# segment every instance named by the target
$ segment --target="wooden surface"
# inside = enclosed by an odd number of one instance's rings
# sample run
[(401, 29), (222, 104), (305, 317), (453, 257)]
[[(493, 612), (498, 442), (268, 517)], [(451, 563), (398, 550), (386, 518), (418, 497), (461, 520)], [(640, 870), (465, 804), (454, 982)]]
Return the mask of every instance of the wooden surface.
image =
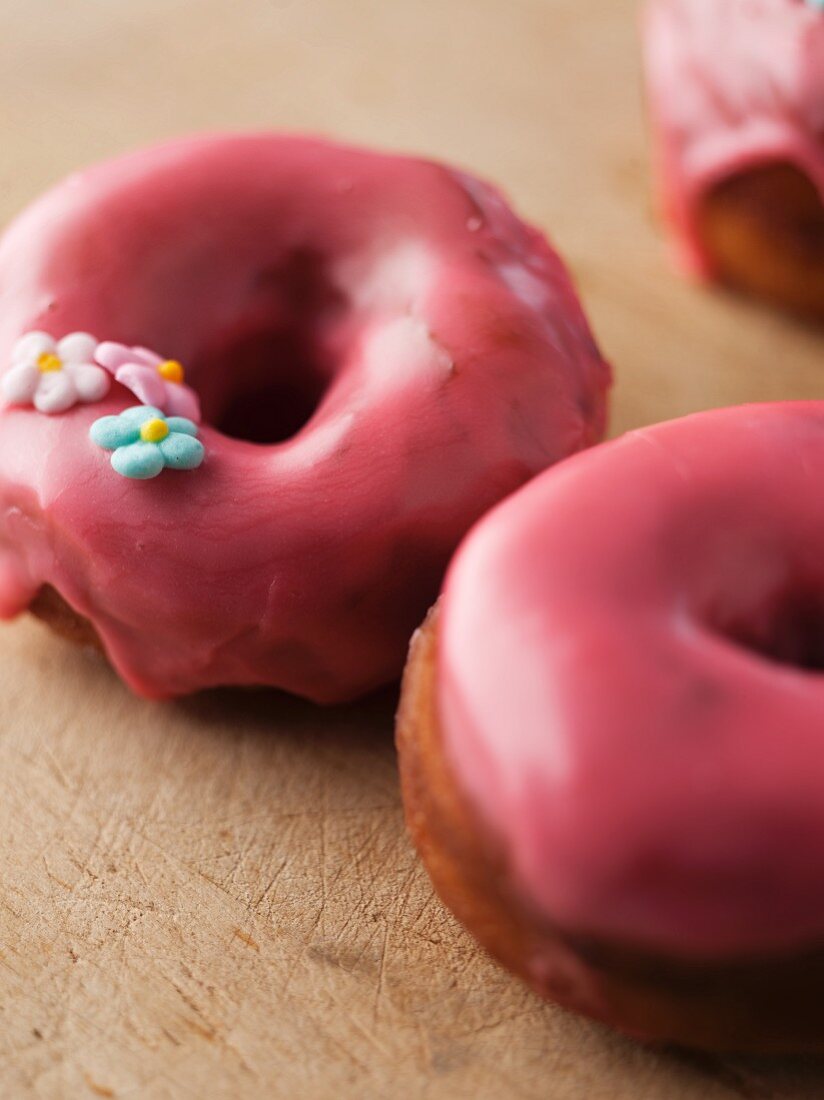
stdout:
[[(65, 646), (28, 619), (0, 632), (0, 1097), (35, 1097), (544, 1098), (548, 1100), (810, 1100), (824, 1096), (824, 1071), (813, 1062), (764, 1063), (651, 1052), (539, 1002), (486, 960), (436, 901), (403, 833), (391, 736), (393, 693), (356, 708), (327, 713), (269, 694), (216, 693), (167, 707), (133, 699), (99, 660)], [(700, 408), (751, 399), (824, 395), (821, 336), (722, 295), (691, 288), (671, 276), (650, 211), (632, 0), (200, 0), (0, 0), (0, 217), (7, 218), (49, 183), (81, 164), (160, 137), (203, 127), (296, 127), (449, 158), (500, 181), (529, 217), (549, 228), (575, 270), (600, 339), (617, 368), (613, 432)]]

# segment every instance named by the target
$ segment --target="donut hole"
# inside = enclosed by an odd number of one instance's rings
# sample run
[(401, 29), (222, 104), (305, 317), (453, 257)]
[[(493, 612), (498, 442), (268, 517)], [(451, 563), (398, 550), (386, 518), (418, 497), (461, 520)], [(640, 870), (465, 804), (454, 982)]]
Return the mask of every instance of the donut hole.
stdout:
[(800, 589), (786, 589), (765, 602), (753, 613), (736, 615), (716, 623), (716, 628), (731, 642), (768, 661), (810, 672), (824, 672), (824, 603), (819, 596)]
[(334, 377), (343, 352), (339, 328), (348, 311), (348, 301), (330, 280), (323, 259), (309, 250), (298, 250), (281, 263), (258, 274), (240, 316), (214, 334), (192, 360), (191, 381), (199, 390), (205, 421), (230, 437), (260, 444), (282, 443), (296, 435), (316, 413)]
[(232, 386), (204, 400), (204, 418), (222, 433), (234, 438), (260, 444), (272, 444), (286, 441), (298, 433), (312, 417), (320, 404), (328, 385), (323, 363), (296, 333), (287, 331), (251, 334), (232, 342), (211, 366), (217, 376), (222, 371), (231, 372)]
[(813, 180), (800, 168), (788, 162), (778, 161), (753, 167), (718, 182), (704, 198), (699, 213), (701, 237), (721, 280), (748, 293), (767, 299), (780, 306), (824, 321), (824, 201)]

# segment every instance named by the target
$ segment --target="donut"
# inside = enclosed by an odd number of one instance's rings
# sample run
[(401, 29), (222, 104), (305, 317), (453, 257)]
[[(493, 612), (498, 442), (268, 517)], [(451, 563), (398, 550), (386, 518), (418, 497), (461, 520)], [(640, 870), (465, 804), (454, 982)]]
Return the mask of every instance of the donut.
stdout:
[(448, 559), (465, 532), (484, 511), (547, 466), (596, 441), (603, 431), (609, 375), (562, 262), (538, 232), (519, 221), (495, 189), (461, 172), (422, 160), (363, 151), (305, 138), (258, 134), (199, 136), (128, 155), (72, 176), (26, 210), (0, 240), (0, 584), (0, 617), (8, 619), (30, 608), (63, 633), (100, 646), (129, 687), (146, 696), (165, 699), (215, 685), (270, 686), (327, 704), (351, 699), (399, 676), (412, 631), (437, 593)]
[(443, 900), (489, 952), (543, 996), (640, 1038), (720, 1050), (808, 1050), (822, 1047), (824, 967), (824, 535), (824, 403), (789, 403), (718, 410), (644, 429), (570, 459), (535, 479), (479, 521), (450, 566), (440, 600), (412, 644), (396, 729), (408, 826)]
[(686, 270), (702, 278), (714, 278), (781, 307), (819, 320), (824, 318), (824, 3), (814, 0), (649, 0), (645, 20), (646, 63), (657, 185), (664, 213), (673, 229), (677, 258)]

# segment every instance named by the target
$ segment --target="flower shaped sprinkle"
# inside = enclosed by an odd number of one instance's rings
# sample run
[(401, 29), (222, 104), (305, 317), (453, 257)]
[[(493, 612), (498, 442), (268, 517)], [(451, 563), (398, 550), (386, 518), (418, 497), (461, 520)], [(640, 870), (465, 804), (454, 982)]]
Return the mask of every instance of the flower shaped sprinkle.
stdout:
[(100, 401), (109, 392), (110, 380), (106, 372), (93, 363), (98, 344), (94, 337), (82, 332), (73, 333), (57, 341), (45, 332), (33, 331), (21, 337), (12, 348), (10, 369), (3, 375), (0, 389), (6, 402), (12, 405), (34, 405), (38, 411), (48, 414), (61, 413), (79, 402), (90, 403)]
[(156, 477), (165, 468), (180, 470), (191, 470), (201, 466), (205, 453), (202, 443), (197, 439), (198, 427), (190, 419), (179, 417), (166, 417), (159, 408), (148, 406), (138, 406), (127, 409), (118, 415), (101, 417), (92, 424), (89, 435), (92, 441), (105, 450), (112, 451), (111, 464), (116, 472), (127, 478), (144, 480)]
[(164, 360), (160, 355), (140, 346), (132, 347), (112, 342), (103, 342), (97, 349), (96, 361), (145, 404), (160, 408), (167, 414), (199, 422), (201, 418), (200, 405), (196, 393), (184, 383), (185, 372), (181, 364), (175, 360)]

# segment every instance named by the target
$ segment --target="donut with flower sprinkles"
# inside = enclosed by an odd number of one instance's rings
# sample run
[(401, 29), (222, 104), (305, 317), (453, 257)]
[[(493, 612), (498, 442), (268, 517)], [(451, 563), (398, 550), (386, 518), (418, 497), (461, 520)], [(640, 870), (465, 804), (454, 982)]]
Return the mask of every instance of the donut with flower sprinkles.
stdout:
[(602, 437), (609, 376), (563, 264), (540, 233), (519, 220), (494, 188), (448, 166), (304, 139), (263, 134), (199, 136), (136, 153), (77, 174), (27, 209), (0, 239), (0, 393), (0, 618), (31, 609), (56, 625), (69, 619), (97, 642), (130, 688), (159, 699), (218, 685), (267, 685), (325, 703), (349, 700), (399, 676), (411, 633), (433, 598), (455, 545), (483, 512), (534, 474)]

